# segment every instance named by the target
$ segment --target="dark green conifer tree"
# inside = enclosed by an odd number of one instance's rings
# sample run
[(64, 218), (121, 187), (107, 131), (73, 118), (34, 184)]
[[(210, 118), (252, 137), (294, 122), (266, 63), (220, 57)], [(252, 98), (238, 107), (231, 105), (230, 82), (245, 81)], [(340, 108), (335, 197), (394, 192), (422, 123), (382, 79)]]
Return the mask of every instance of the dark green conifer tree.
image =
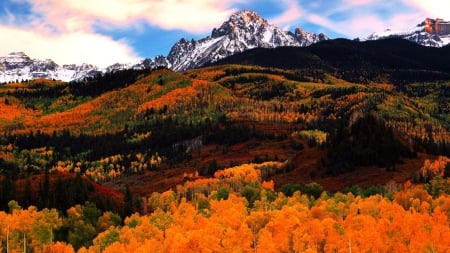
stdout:
[(124, 204), (123, 209), (122, 218), (124, 218), (131, 215), (133, 212), (134, 211), (133, 198), (129, 185), (127, 183), (124, 196)]

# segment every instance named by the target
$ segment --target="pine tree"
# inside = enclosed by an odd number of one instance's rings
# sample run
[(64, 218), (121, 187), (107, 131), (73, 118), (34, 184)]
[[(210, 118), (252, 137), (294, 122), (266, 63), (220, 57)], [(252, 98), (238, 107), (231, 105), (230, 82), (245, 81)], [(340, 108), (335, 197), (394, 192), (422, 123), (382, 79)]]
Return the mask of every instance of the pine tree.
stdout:
[(26, 208), (32, 204), (32, 189), (31, 182), (29, 178), (27, 178), (24, 190), (22, 201), (22, 205), (25, 209)]
[(2, 181), (2, 185), (0, 199), (0, 206), (2, 210), (7, 210), (7, 203), (12, 200), (15, 200), (16, 196), (16, 192), (14, 180), (13, 182), (10, 176), (11, 175), (6, 175), (4, 179)]
[(130, 216), (133, 212), (133, 197), (129, 186), (127, 183), (124, 196), (124, 201), (123, 212), (122, 217), (124, 218)]
[(50, 186), (48, 170), (46, 169), (44, 173), (44, 181), (39, 184), (39, 194), (38, 207), (39, 209), (48, 208), (50, 207)]

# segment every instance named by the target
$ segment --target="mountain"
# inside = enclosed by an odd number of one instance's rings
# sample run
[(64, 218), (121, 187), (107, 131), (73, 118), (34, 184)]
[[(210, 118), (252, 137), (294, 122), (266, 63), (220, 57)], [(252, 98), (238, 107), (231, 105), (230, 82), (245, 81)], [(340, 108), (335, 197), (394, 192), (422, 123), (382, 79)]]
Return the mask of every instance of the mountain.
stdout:
[[(163, 66), (180, 72), (206, 65), (251, 49), (260, 48), (295, 47), (306, 47), (319, 42), (329, 40), (327, 36), (321, 33), (317, 34), (303, 31), (300, 27), (293, 32), (283, 31), (277, 26), (270, 23), (255, 12), (248, 10), (244, 10), (235, 13), (219, 27), (213, 29), (210, 36), (197, 40), (180, 39), (171, 49), (167, 57), (160, 55), (152, 59), (146, 59), (140, 62), (129, 64), (117, 63), (103, 69), (90, 64), (74, 65), (74, 64), (60, 66), (50, 59), (44, 60), (32, 59), (22, 52), (16, 52), (0, 58), (0, 82), (28, 80), (39, 78), (56, 79), (64, 81), (81, 80), (87, 77), (92, 77), (99, 74), (113, 72), (126, 69), (131, 69), (153, 68)], [(442, 47), (450, 43), (450, 23), (440, 19), (428, 19), (408, 31), (396, 32), (389, 29), (380, 33), (374, 33), (367, 37), (366, 41), (392, 38), (399, 38), (408, 40), (424, 46), (433, 47)], [(319, 57), (333, 58), (333, 55), (311, 55), (307, 49), (302, 54), (306, 53), (308, 60), (316, 61)], [(336, 55), (341, 55), (345, 58), (340, 60), (335, 57), (337, 61), (346, 64), (349, 57), (355, 56), (355, 54), (343, 55), (338, 51)], [(285, 62), (289, 57), (283, 59), (282, 65), (291, 64)], [(366, 54), (369, 52), (357, 52)], [(407, 53), (415, 53), (411, 51)]]
[(230, 18), (219, 27), (212, 30), (211, 35), (199, 40), (191, 40), (181, 39), (172, 47), (167, 57), (159, 55), (152, 59), (146, 59), (138, 63), (129, 64), (117, 63), (104, 69), (89, 64), (77, 65), (66, 65), (60, 66), (51, 60), (38, 60), (32, 59), (22, 52), (12, 53), (4, 57), (0, 57), (0, 82), (28, 80), (39, 78), (54, 79), (65, 81), (80, 80), (86, 77), (92, 77), (99, 74), (132, 68), (134, 69), (153, 68), (162, 66), (170, 68), (175, 71), (183, 71), (201, 66), (253, 48), (273, 48), (285, 46), (303, 47), (329, 39), (326, 35), (307, 32), (298, 27), (295, 32), (283, 31), (276, 25), (270, 24), (257, 13), (249, 10), (245, 10), (233, 14)]
[(23, 52), (14, 52), (0, 58), (0, 82), (4, 82), (30, 80), (39, 78), (52, 79), (56, 79), (64, 81), (69, 81), (94, 76), (103, 72), (97, 67), (89, 64), (75, 65), (73, 64), (60, 66), (50, 59), (44, 60), (40, 60), (32, 59)]
[(241, 52), (254, 48), (274, 48), (284, 46), (308, 46), (314, 43), (328, 39), (327, 35), (306, 32), (299, 28), (295, 29), (295, 33), (282, 31), (278, 26), (269, 23), (255, 12), (248, 10), (244, 10), (234, 14), (218, 28), (214, 28), (210, 36), (199, 40), (190, 40), (182, 39), (175, 44), (170, 51), (167, 57), (170, 68), (176, 71), (184, 71), (188, 69), (199, 67), (207, 63), (216, 61)]
[(382, 32), (377, 32), (373, 33), (366, 38), (366, 40), (376, 40), (390, 38), (400, 38), (408, 40), (419, 44), (424, 46), (437, 47), (441, 47), (450, 44), (450, 22), (445, 21), (441, 19), (435, 19), (427, 18), (426, 20), (411, 29), (407, 31), (395, 31), (388, 29)]
[(145, 60), (141, 62), (133, 63), (117, 63), (107, 67), (103, 68), (90, 64), (85, 63), (80, 65), (72, 64), (68, 64), (60, 66), (50, 59), (44, 60), (32, 59), (23, 52), (14, 52), (0, 58), (0, 83), (37, 79), (39, 78), (60, 80), (66, 82), (80, 80), (94, 77), (100, 74), (108, 73), (128, 69), (134, 69), (153, 68), (159, 66), (168, 66), (164, 57), (156, 57), (155, 60)]

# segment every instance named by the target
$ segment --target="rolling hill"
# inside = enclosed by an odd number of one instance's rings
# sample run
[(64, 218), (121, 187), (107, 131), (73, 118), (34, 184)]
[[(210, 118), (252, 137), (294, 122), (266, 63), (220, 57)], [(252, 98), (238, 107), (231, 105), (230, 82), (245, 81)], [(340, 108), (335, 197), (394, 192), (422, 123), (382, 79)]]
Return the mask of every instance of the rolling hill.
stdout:
[(9, 83), (1, 86), (0, 125), (2, 130), (0, 159), (2, 172), (18, 178), (43, 171), (81, 173), (98, 182), (122, 191), (128, 183), (136, 195), (142, 196), (172, 188), (186, 180), (186, 174), (197, 174), (202, 177), (209, 177), (218, 169), (250, 162), (278, 161), (287, 163), (285, 169), (267, 177), (274, 179), (277, 187), (287, 183), (319, 182), (328, 190), (334, 191), (356, 184), (366, 187), (385, 184), (390, 181), (421, 180), (417, 172), (425, 160), (440, 155), (449, 155), (449, 69), (445, 63), (449, 48), (426, 48), (403, 40), (391, 39), (377, 41), (360, 42), (344, 40), (325, 41), (306, 48), (253, 49), (227, 58), (213, 66), (177, 73), (164, 68), (119, 71), (80, 82), (66, 83), (41, 79), (22, 83)]

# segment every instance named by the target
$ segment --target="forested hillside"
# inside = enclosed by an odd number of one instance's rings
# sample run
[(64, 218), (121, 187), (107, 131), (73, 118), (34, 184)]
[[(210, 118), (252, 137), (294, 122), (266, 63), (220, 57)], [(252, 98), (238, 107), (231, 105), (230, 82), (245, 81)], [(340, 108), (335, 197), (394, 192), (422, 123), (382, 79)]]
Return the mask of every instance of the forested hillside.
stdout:
[(396, 40), (365, 42), (335, 40), (300, 49), (287, 48), (251, 50), (224, 60), (231, 64), (211, 66), (178, 73), (164, 68), (120, 71), (71, 83), (40, 79), (0, 84), (0, 217), (1, 248), (18, 250), (25, 245), (34, 252), (107, 251), (171, 252), (200, 251), (226, 252), (239, 249), (245, 252), (331, 252), (338, 250), (394, 252), (445, 252), (448, 248), (449, 209), (447, 204), (450, 146), (450, 71), (444, 62), (449, 48), (431, 49)]

